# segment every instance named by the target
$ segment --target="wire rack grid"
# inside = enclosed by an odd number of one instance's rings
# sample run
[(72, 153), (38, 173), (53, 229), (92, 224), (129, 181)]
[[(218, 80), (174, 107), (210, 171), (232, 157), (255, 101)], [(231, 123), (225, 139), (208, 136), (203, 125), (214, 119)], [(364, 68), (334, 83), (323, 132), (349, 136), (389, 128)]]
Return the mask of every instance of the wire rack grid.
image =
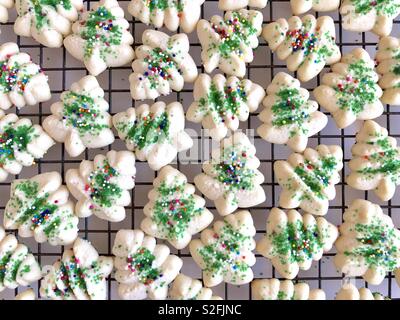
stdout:
[[(13, 24), (16, 16), (15, 9), (11, 9), (9, 22), (1, 25), (0, 44), (9, 41), (16, 42), (22, 50), (30, 54), (35, 62), (40, 64), (47, 75), (52, 92), (52, 99), (45, 103), (15, 111), (19, 116), (31, 118), (33, 122), (39, 123), (50, 114), (50, 105), (58, 99), (61, 92), (68, 89), (72, 83), (88, 73), (82, 63), (71, 57), (64, 48), (50, 49), (40, 45), (32, 39), (16, 36), (13, 31)], [(345, 167), (341, 174), (341, 181), (336, 187), (337, 195), (335, 200), (331, 201), (327, 220), (337, 225), (341, 223), (343, 210), (356, 198), (365, 198), (381, 205), (385, 212), (392, 217), (396, 226), (400, 227), (400, 195), (398, 191), (391, 201), (383, 203), (371, 193), (357, 191), (350, 188), (343, 182), (348, 172), (347, 164), (351, 157), (350, 150), (360, 123), (351, 126), (343, 130), (338, 130), (329, 114), (330, 121), (327, 127), (317, 135), (309, 139), (309, 146), (313, 147), (321, 143), (340, 145), (344, 151)], [(110, 256), (115, 234), (121, 228), (138, 228), (143, 217), (143, 208), (147, 201), (147, 194), (157, 173), (150, 170), (146, 163), (137, 162), (136, 187), (131, 191), (132, 205), (126, 208), (128, 217), (121, 223), (111, 223), (92, 217), (80, 220), (79, 235), (91, 241), (101, 254)], [(256, 241), (265, 233), (265, 223), (269, 210), (277, 205), (280, 188), (275, 179), (272, 167), (274, 160), (286, 159), (290, 152), (286, 146), (269, 144), (255, 134), (254, 141), (261, 164), (260, 169), (266, 178), (263, 184), (267, 197), (265, 202), (251, 209), (257, 232)], [(36, 167), (24, 168), (19, 176), (9, 177), (7, 181), (0, 184), (0, 220), (9, 197), (10, 182), (17, 177), (27, 178), (39, 173), (54, 170), (60, 172), (63, 176), (67, 169), (78, 166), (82, 159), (92, 159), (97, 153), (105, 153), (109, 150), (125, 150), (125, 144), (116, 137), (115, 142), (107, 148), (87, 150), (79, 158), (70, 158), (61, 143), (52, 147), (42, 160), (37, 161)], [(98, 76), (99, 83), (104, 90), (110, 106), (110, 113), (114, 114), (132, 106), (138, 106), (144, 102), (131, 100), (128, 78), (132, 68), (128, 66), (110, 68)], [(307, 271), (301, 271), (295, 280), (307, 282), (311, 288), (322, 288), (327, 294), (327, 299), (333, 299), (342, 284), (343, 276), (334, 269), (332, 258), (335, 253), (335, 249), (327, 253)], [(255, 51), (255, 60), (247, 67), (247, 77), (266, 88), (275, 74), (287, 70), (284, 62), (277, 60), (260, 36), (260, 45)], [(342, 29), (340, 15), (336, 12), (326, 14), (334, 18), (336, 29), (336, 40), (343, 54), (356, 47), (363, 47), (374, 57), (378, 38), (370, 33), (351, 33)], [(211, 140), (202, 138), (200, 125), (187, 122), (186, 126), (199, 133), (194, 142), (194, 147), (201, 151), (199, 159), (188, 164), (182, 164), (180, 160), (184, 155), (178, 155), (175, 166), (187, 175), (189, 182), (193, 183), (194, 176), (201, 172), (202, 158), (208, 156)], [(19, 238), (20, 242), (26, 243), (42, 265), (52, 264), (56, 259), (60, 258), (64, 248), (51, 246), (47, 244), (37, 244), (32, 238)], [(289, 0), (269, 0), (267, 7), (262, 10), (265, 24), (282, 17), (287, 18), (291, 16)], [(237, 286), (222, 284), (213, 289), (214, 293), (226, 299), (251, 299), (251, 285)], [(400, 138), (400, 126), (395, 125), (400, 119), (400, 111), (387, 105), (384, 114), (376, 120), (388, 129), (390, 135)], [(267, 259), (257, 254), (257, 262), (253, 268), (256, 278), (281, 278)], [(151, 27), (134, 20), (126, 10), (129, 0), (119, 0), (120, 5), (125, 11), (125, 16), (130, 23), (130, 29), (135, 39), (134, 48), (140, 45), (142, 32)], [(400, 298), (400, 290), (392, 274), (389, 274), (380, 286), (370, 286), (373, 291), (378, 291), (392, 298)], [(193, 100), (193, 85), (186, 85), (182, 91), (159, 99), (166, 102), (180, 101), (186, 110)], [(184, 260), (183, 273), (201, 279), (201, 271), (193, 261), (187, 249), (177, 251), (170, 249)], [(191, 44), (190, 52), (195, 61), (200, 72), (204, 72), (200, 58), (201, 46), (194, 31), (189, 37)], [(206, 0), (202, 8), (201, 17), (208, 20), (214, 14), (223, 14), (218, 8), (218, 0)], [(256, 113), (252, 113), (246, 122), (241, 123), (241, 130), (255, 130), (260, 123), (257, 117), (261, 107)], [(108, 299), (118, 299), (116, 281), (111, 275), (108, 279)], [(326, 68), (317, 78), (302, 86), (312, 91), (320, 82), (321, 76), (330, 68)], [(6, 290), (0, 294), (0, 299), (11, 299), (24, 288), (13, 290)], [(220, 219), (213, 203), (207, 200), (207, 206), (215, 215), (215, 220)], [(400, 20), (395, 20), (393, 35), (397, 35), (400, 28)], [(97, 1), (90, 0), (85, 2), (87, 10), (91, 8)], [(369, 285), (360, 279), (356, 279), (358, 287)], [(38, 294), (39, 282), (32, 286)], [(170, 34), (168, 30), (160, 29)]]

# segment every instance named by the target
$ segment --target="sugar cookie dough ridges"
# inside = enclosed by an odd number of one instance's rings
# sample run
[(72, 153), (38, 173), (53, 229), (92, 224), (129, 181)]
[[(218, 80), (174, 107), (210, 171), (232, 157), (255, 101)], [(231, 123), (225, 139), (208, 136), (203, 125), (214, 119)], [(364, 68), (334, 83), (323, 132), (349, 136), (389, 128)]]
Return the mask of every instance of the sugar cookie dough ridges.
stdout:
[(190, 277), (183, 274), (179, 274), (174, 281), (169, 291), (169, 297), (174, 300), (222, 300), (222, 298), (218, 296), (214, 296), (212, 290), (203, 286), (201, 281)]
[(390, 299), (377, 292), (371, 292), (371, 290), (367, 288), (363, 288), (357, 289), (354, 285), (350, 283), (345, 283), (340, 290), (336, 295), (335, 300), (390, 300)]
[(294, 15), (300, 15), (305, 13), (311, 10), (313, 10), (317, 12), (322, 12), (333, 11), (338, 9), (340, 5), (340, 0), (290, 0), (290, 3), (292, 11)]
[(218, 8), (223, 11), (234, 10), (236, 10), (247, 7), (247, 6), (254, 7), (261, 9), (266, 7), (268, 0), (219, 0)]

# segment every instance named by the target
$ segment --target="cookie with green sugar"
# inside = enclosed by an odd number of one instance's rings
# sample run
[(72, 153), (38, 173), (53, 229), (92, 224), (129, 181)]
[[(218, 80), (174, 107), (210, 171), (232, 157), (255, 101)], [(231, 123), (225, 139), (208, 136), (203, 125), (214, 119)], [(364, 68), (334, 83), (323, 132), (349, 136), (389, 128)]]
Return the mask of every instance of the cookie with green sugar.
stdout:
[(203, 286), (201, 281), (190, 277), (183, 274), (179, 274), (174, 281), (169, 291), (169, 297), (173, 300), (222, 300), (222, 298), (218, 296), (214, 296), (211, 289)]
[(118, 296), (124, 300), (140, 300), (148, 298), (154, 300), (163, 300), (167, 298), (169, 285), (178, 275), (183, 265), (182, 259), (175, 255), (170, 254), (170, 250), (168, 246), (161, 244), (157, 244), (155, 238), (147, 236), (140, 230), (119, 230), (116, 235), (112, 251), (115, 256), (115, 266), (116, 270), (115, 277), (118, 283)]
[(0, 0), (0, 23), (5, 23), (8, 21), (9, 15), (8, 10), (11, 9), (14, 5), (14, 0)]
[(107, 300), (107, 278), (111, 273), (113, 269), (113, 257), (100, 256), (94, 246), (88, 241), (77, 237), (71, 249), (64, 250), (61, 260), (56, 261), (53, 265), (44, 267), (48, 272), (41, 281), (40, 288), (40, 296), (46, 299), (57, 300)]
[(96, 155), (93, 161), (86, 160), (82, 160), (78, 168), (68, 169), (65, 176), (67, 187), (77, 201), (75, 208), (75, 212), (78, 217), (88, 217), (94, 214), (99, 218), (112, 222), (119, 222), (125, 219), (126, 214), (125, 209), (131, 202), (130, 190), (134, 188), (136, 171), (135, 164), (135, 157), (133, 153), (128, 151), (120, 151), (110, 150), (106, 155), (100, 154)]
[(17, 230), (20, 237), (34, 237), (36, 241), (40, 243), (47, 242), (52, 245), (64, 245), (71, 244), (76, 238), (78, 234), (78, 224), (79, 220), (74, 213), (74, 205), (69, 199), (69, 193), (66, 187), (62, 183), (61, 175), (57, 172), (49, 172), (37, 175), (29, 179), (17, 179), (12, 182), (11, 186), (10, 199), (5, 206), (3, 224), (6, 229)]
[(109, 108), (109, 104), (104, 98), (104, 92), (95, 77), (88, 75), (71, 85), (71, 89), (62, 93), (58, 102), (52, 104), (50, 108), (52, 114), (44, 119), (42, 124), (45, 131), (57, 142), (64, 143), (67, 153), (72, 157), (76, 157), (83, 153), (86, 149), (97, 148), (101, 148), (114, 143), (114, 134), (111, 129), (112, 127), (112, 117), (108, 112)]
[(400, 268), (400, 232), (394, 225), (391, 217), (383, 213), (382, 209), (377, 205), (369, 201), (360, 199), (355, 199), (345, 211), (343, 215), (344, 223), (339, 227), (340, 235), (335, 244), (337, 252), (333, 260), (335, 265), (339, 272), (343, 273), (348, 277), (361, 277), (371, 285), (379, 285), (388, 273)]
[(374, 70), (375, 63), (370, 57), (367, 51), (361, 48), (356, 48), (343, 56), (340, 62), (335, 64), (331, 67), (332, 72), (324, 74), (321, 85), (314, 89), (314, 95), (319, 104), (325, 109), (330, 112), (336, 123), (339, 128), (345, 128), (351, 125), (357, 120), (367, 120), (377, 118), (382, 114), (384, 109), (381, 101), (382, 91), (378, 84), (379, 76)]
[(339, 292), (336, 295), (335, 300), (390, 300), (390, 298), (388, 298), (377, 292), (371, 292), (371, 290), (367, 288), (363, 288), (357, 289), (353, 284), (349, 283), (345, 283), (341, 288)]
[(336, 227), (325, 219), (321, 217), (315, 218), (310, 214), (301, 215), (297, 210), (289, 210), (287, 213), (277, 208), (273, 208), (268, 217), (266, 225), (266, 234), (257, 244), (256, 250), (265, 257), (271, 260), (272, 264), (283, 277), (289, 279), (294, 279), (298, 274), (300, 270), (310, 270), (313, 261), (319, 261), (324, 253), (332, 249), (334, 243), (338, 235), (338, 231)]
[(193, 235), (205, 229), (212, 221), (214, 216), (205, 206), (205, 199), (195, 194), (195, 188), (192, 184), (188, 184), (186, 176), (179, 171), (168, 165), (162, 168), (153, 182), (153, 189), (150, 190), (148, 195), (149, 201), (144, 207), (143, 211), (145, 216), (141, 223), (141, 229), (146, 233), (154, 237), (167, 240), (171, 245), (177, 249), (182, 249), (186, 247), (191, 240)]
[(290, 0), (290, 3), (292, 11), (294, 15), (300, 15), (305, 13), (311, 10), (313, 10), (317, 12), (324, 12), (333, 11), (338, 9), (340, 5), (340, 0)]
[(232, 10), (236, 10), (247, 7), (247, 6), (254, 7), (261, 9), (266, 7), (268, 0), (219, 0), (219, 2), (218, 6), (220, 10), (225, 11)]

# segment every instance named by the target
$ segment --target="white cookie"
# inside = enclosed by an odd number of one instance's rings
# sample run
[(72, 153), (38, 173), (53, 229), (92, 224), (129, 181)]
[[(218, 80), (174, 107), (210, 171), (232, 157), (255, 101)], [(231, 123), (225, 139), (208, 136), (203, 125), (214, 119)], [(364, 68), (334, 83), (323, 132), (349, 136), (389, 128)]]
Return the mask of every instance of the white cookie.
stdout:
[(136, 100), (155, 99), (160, 96), (168, 95), (173, 91), (181, 91), (186, 83), (191, 83), (195, 81), (198, 75), (197, 67), (189, 52), (190, 45), (187, 35), (182, 33), (171, 36), (159, 31), (149, 29), (144, 31), (142, 37), (143, 45), (138, 47), (135, 51), (136, 57), (132, 64), (133, 73), (129, 77), (131, 97)]
[(72, 23), (78, 20), (79, 11), (83, 11), (83, 0), (55, 0), (51, 1), (41, 0), (17, 0), (15, 5), (18, 15), (14, 24), (14, 32), (18, 35), (27, 37), (31, 37), (41, 44), (47, 47), (54, 48), (62, 46), (64, 37), (70, 34)]
[(393, 197), (397, 187), (400, 183), (400, 149), (395, 138), (388, 136), (388, 131), (372, 120), (363, 122), (365, 123), (356, 136), (356, 142), (351, 149), (353, 157), (349, 163), (350, 174), (347, 178), (347, 183), (352, 187), (359, 190), (373, 190), (376, 195), (383, 201), (388, 201)]
[(206, 74), (201, 74), (195, 82), (193, 94), (195, 100), (190, 106), (186, 114), (187, 120), (197, 123), (201, 122), (204, 128), (207, 129), (211, 137), (216, 140), (220, 140), (227, 136), (229, 130), (236, 131), (239, 127), (240, 121), (245, 121), (249, 118), (250, 112), (255, 112), (265, 95), (264, 89), (259, 85), (247, 79), (241, 80), (234, 76), (232, 76), (227, 79), (221, 74), (217, 74), (212, 78)]
[(1, 272), (0, 283), (0, 293), (7, 288), (14, 289), (20, 286), (26, 286), (38, 280), (42, 277), (41, 273), (41, 269), (33, 254), (29, 253), (28, 247), (18, 242), (17, 238), (12, 234), (7, 235), (2, 227), (0, 227), (0, 268)]
[(205, 229), (212, 221), (214, 217), (212, 213), (205, 207), (205, 199), (195, 194), (195, 188), (192, 184), (188, 184), (186, 176), (169, 165), (162, 168), (153, 182), (154, 188), (149, 192), (148, 197), (150, 201), (146, 204), (143, 210), (145, 217), (141, 223), (141, 229), (148, 234), (159, 239), (166, 239), (171, 245), (177, 249), (182, 249), (186, 247), (191, 240), (193, 235)]
[(261, 279), (253, 280), (251, 284), (252, 292), (252, 299), (255, 300), (325, 300), (326, 296), (324, 291), (320, 289), (311, 289), (307, 283), (296, 283), (296, 284), (289, 280), (280, 280), (273, 278), (271, 279)]
[(313, 261), (319, 261), (322, 257), (323, 253), (331, 250), (338, 235), (338, 231), (336, 227), (325, 219), (321, 217), (315, 218), (310, 214), (301, 215), (297, 210), (289, 210), (287, 213), (277, 208), (272, 208), (268, 217), (266, 225), (266, 233), (262, 239), (257, 243), (257, 251), (265, 257), (271, 259), (272, 264), (282, 276), (288, 279), (294, 279), (298, 274), (300, 270), (310, 270)]
[(15, 300), (36, 300), (36, 295), (33, 289), (29, 289), (22, 292), (15, 296)]
[(193, 142), (189, 135), (184, 131), (185, 119), (183, 108), (179, 102), (173, 102), (167, 105), (160, 101), (151, 105), (143, 104), (136, 108), (130, 108), (113, 116), (113, 123), (118, 132), (118, 136), (125, 141), (127, 148), (135, 153), (138, 160), (143, 161), (147, 161), (151, 169), (158, 170), (164, 166), (172, 162), (179, 152), (192, 148)]
[(64, 45), (67, 50), (74, 58), (83, 62), (90, 74), (95, 76), (101, 73), (109, 67), (116, 67), (125, 65), (131, 62), (134, 57), (134, 51), (131, 46), (133, 43), (133, 38), (129, 30), (129, 22), (124, 17), (124, 11), (119, 5), (117, 0), (102, 0), (89, 11), (84, 12), (79, 19), (72, 25), (72, 34), (67, 36), (64, 40)]
[(8, 13), (8, 9), (11, 9), (14, 5), (14, 0), (0, 0), (0, 23), (6, 23), (8, 20), (9, 15)]
[(324, 12), (337, 10), (339, 8), (340, 4), (340, 0), (290, 0), (290, 3), (292, 11), (294, 15), (300, 15), (312, 10), (319, 12)]
[(309, 100), (309, 91), (299, 86), (300, 82), (291, 76), (283, 72), (279, 72), (274, 78), (267, 89), (267, 95), (263, 102), (264, 109), (259, 115), (259, 119), (264, 123), (257, 128), (257, 133), (265, 140), (271, 143), (282, 144), (286, 144), (295, 152), (303, 152), (307, 146), (308, 138), (318, 133), (328, 124), (328, 117), (318, 110), (318, 105), (315, 101)]
[(328, 16), (323, 16), (316, 19), (314, 16), (309, 14), (302, 17), (293, 16), (287, 20), (282, 17), (275, 22), (270, 23), (263, 28), (262, 35), (267, 42), (271, 50), (276, 53), (280, 60), (286, 60), (288, 70), (293, 72), (297, 71), (298, 79), (303, 82), (307, 82), (317, 76), (325, 66), (338, 62), (341, 56), (340, 50), (335, 41), (335, 27), (333, 19)]
[(88, 148), (101, 148), (114, 143), (114, 135), (112, 131), (112, 119), (108, 111), (109, 107), (108, 103), (104, 98), (104, 92), (94, 76), (87, 75), (71, 85), (71, 89), (62, 93), (58, 102), (54, 103), (50, 107), (52, 114), (43, 120), (43, 127), (54, 140), (65, 144), (65, 148), (68, 154), (72, 157), (77, 157)]
[(0, 109), (6, 110), (15, 105), (18, 108), (22, 108), (27, 105), (31, 106), (41, 102), (47, 101), (52, 97), (48, 83), (48, 77), (44, 74), (39, 65), (33, 63), (29, 54), (19, 51), (19, 47), (16, 43), (8, 42), (0, 45)]
[(65, 178), (68, 189), (71, 193), (78, 201), (75, 207), (75, 212), (78, 217), (88, 217), (94, 214), (101, 219), (107, 220), (113, 222), (119, 222), (125, 219), (125, 207), (131, 203), (130, 190), (134, 188), (136, 171), (134, 154), (128, 151), (117, 151), (111, 150), (105, 155), (99, 154), (95, 156), (93, 161), (83, 160), (80, 164), (79, 169), (69, 169), (66, 173)]
[(340, 235), (335, 244), (337, 252), (334, 258), (334, 263), (340, 272), (344, 273), (348, 277), (362, 276), (364, 280), (373, 285), (377, 285), (381, 283), (388, 272), (391, 272), (400, 267), (400, 231), (394, 226), (391, 218), (383, 213), (382, 209), (377, 205), (365, 200), (358, 199), (353, 201), (343, 215), (344, 223), (339, 227)]
[(349, 283), (345, 283), (340, 290), (336, 295), (335, 300), (388, 300), (388, 298), (377, 292), (372, 293), (370, 289), (366, 288), (363, 288), (357, 289), (353, 284)]
[(338, 127), (343, 128), (347, 127), (357, 120), (364, 120), (377, 118), (382, 114), (384, 109), (381, 101), (382, 91), (378, 84), (379, 76), (374, 70), (375, 63), (370, 57), (367, 51), (361, 48), (356, 48), (343, 56), (340, 62), (335, 64), (331, 67), (332, 72), (324, 74), (321, 85), (314, 89), (314, 95), (319, 104), (324, 108), (331, 113)]
[(199, 174), (194, 178), (194, 182), (197, 188), (208, 198), (214, 202), (217, 210), (222, 216), (232, 213), (238, 208), (247, 208), (255, 206), (265, 201), (266, 198), (265, 193), (261, 185), (264, 181), (264, 175), (257, 169), (260, 164), (259, 159), (255, 156), (256, 150), (254, 146), (243, 132), (235, 132), (233, 135), (223, 140), (220, 147), (212, 150), (212, 159), (204, 162), (202, 166), (204, 173)]
[(197, 34), (201, 44), (202, 48), (201, 58), (206, 72), (210, 73), (218, 67), (222, 72), (239, 77), (244, 77), (246, 73), (246, 63), (252, 62), (254, 58), (253, 49), (257, 48), (259, 43), (258, 38), (262, 30), (263, 15), (260, 11), (242, 9), (238, 11), (228, 11), (223, 18), (217, 15), (212, 16), (209, 23), (207, 20), (200, 20), (197, 26)]
[(259, 8), (261, 9), (266, 7), (268, 0), (219, 0), (219, 9), (223, 11), (234, 10), (236, 10), (247, 7), (247, 6)]
[(201, 7), (205, 0), (175, 0), (159, 1), (137, 0), (131, 0), (128, 6), (128, 10), (131, 15), (142, 22), (148, 25), (150, 24), (157, 28), (160, 28), (164, 26), (171, 31), (175, 32), (180, 26), (185, 33), (191, 33), (195, 28), (201, 13)]
[(343, 0), (340, 9), (340, 13), (342, 16), (342, 27), (346, 30), (358, 32), (364, 32), (371, 31), (379, 36), (387, 36), (391, 33), (393, 25), (393, 19), (397, 17), (400, 13), (400, 0)]
[(169, 291), (169, 297), (173, 300), (222, 300), (222, 298), (218, 296), (214, 296), (212, 290), (203, 286), (201, 281), (190, 277), (183, 274), (179, 274), (174, 281)]
[(325, 215), (328, 211), (329, 201), (334, 199), (336, 195), (335, 184), (339, 183), (340, 179), (339, 173), (343, 167), (343, 151), (339, 146), (333, 145), (318, 145), (316, 149), (306, 148), (303, 154), (293, 153), (288, 157), (288, 160), (279, 160), (274, 163), (274, 172), (278, 182), (282, 189), (280, 195), (279, 204), (282, 208), (291, 209), (299, 207), (309, 213), (316, 215)]
[(89, 241), (77, 237), (71, 249), (64, 250), (61, 261), (59, 260), (51, 266), (46, 266), (49, 271), (44, 277), (41, 282), (40, 293), (41, 297), (53, 300), (107, 300), (107, 282), (106, 278), (111, 274), (113, 267), (113, 260), (111, 257), (99, 256), (98, 252)]
[(154, 300), (163, 300), (167, 298), (168, 290), (168, 286), (177, 276), (184, 262), (178, 257), (170, 254), (170, 249), (166, 245), (160, 244), (156, 244), (156, 239), (146, 235), (140, 230), (121, 230), (117, 232), (112, 252), (115, 256), (115, 267), (117, 270), (115, 274), (115, 279), (119, 282), (118, 293), (121, 298), (125, 300), (140, 300), (148, 298)]
[(10, 200), (8, 201), (4, 211), (4, 228), (14, 230), (18, 229), (18, 233), (20, 237), (30, 237), (34, 236), (35, 240), (40, 243), (48, 241), (51, 245), (64, 245), (72, 243), (76, 239), (78, 232), (78, 226), (79, 219), (74, 214), (74, 204), (68, 199), (69, 193), (66, 187), (62, 185), (62, 176), (57, 172), (49, 172), (37, 175), (29, 179), (18, 179), (13, 181), (11, 185)]
[(256, 232), (253, 224), (253, 220), (249, 211), (242, 210), (224, 217), (224, 220), (215, 222), (212, 229), (207, 229), (202, 232), (200, 239), (192, 240), (189, 246), (192, 257), (197, 264), (202, 270), (203, 283), (207, 287), (213, 287), (223, 282), (235, 285), (240, 285), (248, 283), (253, 280), (253, 272), (251, 268), (256, 262), (255, 256), (252, 252), (255, 247), (255, 242), (253, 238)]
[(383, 94), (381, 98), (381, 101), (386, 104), (396, 105), (400, 105), (400, 40), (397, 38), (388, 36), (380, 39), (375, 57), (377, 64), (376, 70), (381, 76), (379, 80), (379, 85), (383, 90)]
[(19, 174), (24, 166), (27, 167), (34, 164), (34, 160), (42, 158), (51, 146), (55, 144), (53, 140), (45, 133), (40, 125), (32, 124), (31, 120), (27, 118), (20, 118), (15, 114), (11, 113), (4, 116), (4, 112), (0, 110), (0, 183), (6, 180), (9, 174), (15, 175)]
[(399, 268), (394, 271), (395, 277), (396, 280), (398, 285), (400, 286), (400, 268)]

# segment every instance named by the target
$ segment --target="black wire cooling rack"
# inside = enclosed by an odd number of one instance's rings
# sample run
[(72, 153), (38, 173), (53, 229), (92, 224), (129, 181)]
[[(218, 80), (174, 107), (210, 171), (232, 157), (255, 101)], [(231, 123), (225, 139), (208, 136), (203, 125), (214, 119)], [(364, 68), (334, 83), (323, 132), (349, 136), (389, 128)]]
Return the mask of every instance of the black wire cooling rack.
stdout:
[[(61, 92), (69, 89), (71, 83), (78, 80), (87, 73), (82, 63), (73, 59), (64, 48), (56, 49), (45, 48), (29, 38), (24, 38), (14, 35), (13, 26), (15, 18), (15, 9), (11, 9), (9, 22), (1, 25), (0, 44), (9, 41), (16, 42), (22, 50), (29, 53), (35, 62), (40, 64), (49, 78), (52, 95), (51, 101), (32, 107), (26, 107), (20, 111), (10, 110), (22, 117), (29, 117), (36, 123), (42, 123), (43, 118), (50, 114), (49, 106), (58, 99)], [(309, 139), (309, 146), (315, 146), (319, 143), (340, 145), (344, 151), (345, 167), (341, 174), (342, 181), (336, 186), (337, 195), (335, 200), (331, 201), (327, 220), (337, 225), (341, 223), (343, 210), (356, 198), (365, 198), (381, 205), (385, 212), (392, 217), (396, 226), (400, 227), (400, 194), (396, 193), (395, 197), (390, 201), (382, 203), (372, 193), (356, 191), (350, 188), (343, 182), (348, 171), (347, 164), (351, 157), (350, 151), (359, 123), (343, 130), (337, 129), (329, 114), (330, 121), (327, 127), (317, 135)], [(143, 217), (143, 208), (147, 200), (147, 193), (151, 188), (155, 173), (149, 169), (146, 163), (137, 162), (137, 176), (135, 188), (131, 191), (132, 205), (126, 208), (128, 217), (122, 223), (111, 223), (100, 220), (94, 217), (81, 219), (79, 236), (90, 240), (102, 255), (110, 255), (115, 234), (121, 228), (138, 228)], [(275, 179), (272, 167), (274, 160), (287, 158), (290, 153), (288, 147), (267, 143), (255, 134), (254, 141), (261, 164), (260, 169), (266, 178), (263, 184), (268, 200), (251, 210), (257, 231), (256, 241), (265, 233), (265, 224), (269, 209), (277, 205), (280, 189)], [(131, 100), (128, 79), (131, 69), (130, 65), (124, 67), (110, 68), (97, 77), (106, 94), (105, 98), (110, 103), (110, 113), (114, 114), (131, 106), (138, 106), (143, 102)], [(68, 168), (77, 167), (82, 159), (93, 159), (95, 154), (104, 153), (111, 149), (125, 150), (124, 143), (116, 137), (116, 141), (109, 148), (88, 150), (81, 157), (71, 158), (65, 153), (64, 145), (58, 144), (50, 149), (48, 154), (33, 167), (24, 169), (19, 177), (30, 177), (38, 173), (54, 170), (59, 172), (63, 175)], [(342, 284), (343, 276), (335, 271), (332, 260), (335, 250), (326, 254), (307, 271), (301, 271), (295, 281), (305, 281), (313, 288), (321, 288), (326, 291), (328, 299), (333, 299)], [(287, 71), (284, 62), (277, 59), (269, 49), (264, 41), (260, 38), (260, 46), (255, 52), (255, 60), (247, 67), (247, 77), (266, 88), (275, 74), (280, 71)], [(333, 16), (336, 28), (336, 41), (344, 54), (355, 47), (363, 47), (374, 57), (378, 38), (370, 33), (353, 33), (342, 30), (341, 19), (337, 12), (323, 14)], [(201, 171), (202, 159), (208, 156), (210, 140), (206, 139), (199, 135), (195, 140), (195, 146), (200, 153), (199, 159), (189, 164), (182, 164), (178, 156), (175, 166), (188, 176), (189, 182), (193, 183), (193, 177)], [(64, 247), (52, 247), (46, 244), (38, 244), (30, 238), (19, 238), (21, 242), (27, 244), (42, 265), (52, 264), (57, 259), (61, 257)], [(265, 24), (282, 17), (287, 18), (291, 16), (289, 0), (269, 0), (267, 7), (262, 10)], [(213, 289), (214, 293), (226, 299), (251, 299), (251, 285), (236, 286), (222, 284)], [(396, 125), (400, 117), (400, 111), (387, 105), (384, 114), (375, 120), (387, 128), (391, 136), (400, 138), (400, 126)], [(134, 49), (141, 44), (142, 31), (151, 27), (134, 20), (126, 10), (129, 0), (119, 0), (120, 6), (124, 8), (126, 17), (130, 23), (130, 29), (135, 38)], [(392, 298), (400, 298), (400, 292), (393, 275), (389, 274), (380, 286), (369, 286), (373, 290)], [(269, 262), (263, 256), (257, 255), (257, 263), (253, 268), (256, 278), (264, 278), (279, 277)], [(184, 260), (183, 273), (201, 279), (201, 271), (194, 263), (187, 249), (177, 251), (170, 249)], [(179, 101), (187, 108), (193, 100), (193, 85), (186, 85), (183, 91), (158, 99), (166, 102)], [(194, 31), (189, 37), (191, 42), (191, 53), (197, 64), (199, 72), (204, 72), (200, 58), (200, 44)], [(202, 18), (208, 19), (215, 14), (223, 15), (218, 9), (218, 0), (206, 0), (202, 8)], [(10, 184), (14, 177), (9, 177), (7, 182), (0, 183), (0, 219), (8, 199)], [(257, 116), (262, 107), (255, 113), (251, 114), (247, 122), (241, 123), (241, 130), (249, 129), (255, 131), (260, 123)], [(111, 276), (108, 280), (108, 299), (118, 299), (115, 279)], [(14, 290), (6, 290), (0, 294), (0, 299), (11, 299), (24, 288)], [(320, 82), (320, 77), (330, 68), (326, 68), (320, 76), (302, 86), (312, 91)], [(214, 212), (216, 220), (220, 218), (212, 202), (207, 201), (207, 207)], [(200, 134), (201, 126), (187, 122), (186, 127), (196, 130)], [(393, 35), (398, 36), (400, 19), (395, 21)], [(355, 280), (358, 287), (369, 285), (360, 278)], [(85, 1), (87, 10), (98, 1)], [(39, 295), (39, 282), (32, 286)]]

